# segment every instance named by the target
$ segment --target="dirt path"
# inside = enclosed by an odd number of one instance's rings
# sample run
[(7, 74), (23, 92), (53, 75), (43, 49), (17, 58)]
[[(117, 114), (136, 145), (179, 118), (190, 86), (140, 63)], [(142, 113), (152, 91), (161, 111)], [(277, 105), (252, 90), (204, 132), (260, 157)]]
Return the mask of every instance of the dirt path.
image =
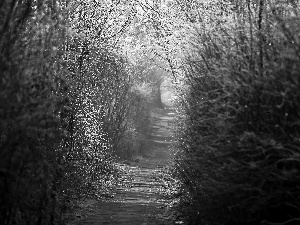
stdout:
[(117, 165), (123, 172), (121, 176), (120, 181), (112, 198), (105, 201), (98, 202), (93, 212), (79, 223), (79, 225), (95, 225), (110, 224), (114, 225), (118, 224), (131, 225), (164, 225), (172, 223), (165, 212), (167, 207), (170, 202), (167, 197), (170, 187), (166, 181), (168, 174), (168, 167), (173, 163), (173, 155), (169, 147), (171, 140), (171, 134), (170, 129), (173, 117), (173, 112), (169, 109), (155, 109), (152, 114), (152, 118), (154, 121), (151, 137), (151, 151), (147, 153), (144, 157), (140, 157), (135, 161)]

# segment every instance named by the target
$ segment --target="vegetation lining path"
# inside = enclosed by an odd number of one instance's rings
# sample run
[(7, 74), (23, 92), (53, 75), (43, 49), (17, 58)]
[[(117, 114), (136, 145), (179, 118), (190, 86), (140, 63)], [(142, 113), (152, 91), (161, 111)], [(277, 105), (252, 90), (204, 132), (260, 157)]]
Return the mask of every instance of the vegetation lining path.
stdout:
[(169, 192), (169, 188), (166, 182), (166, 177), (168, 177), (168, 168), (171, 164), (173, 160), (173, 155), (169, 147), (171, 140), (171, 133), (169, 129), (173, 118), (171, 109), (155, 109), (152, 114), (154, 122), (151, 138), (152, 151), (147, 153), (142, 157), (133, 162), (127, 162), (118, 165), (123, 172), (119, 183), (113, 196), (108, 200), (99, 202), (91, 215), (87, 217), (79, 223), (80, 225), (121, 224), (136, 225), (167, 224), (171, 224), (166, 215), (165, 210), (169, 202), (167, 195)]

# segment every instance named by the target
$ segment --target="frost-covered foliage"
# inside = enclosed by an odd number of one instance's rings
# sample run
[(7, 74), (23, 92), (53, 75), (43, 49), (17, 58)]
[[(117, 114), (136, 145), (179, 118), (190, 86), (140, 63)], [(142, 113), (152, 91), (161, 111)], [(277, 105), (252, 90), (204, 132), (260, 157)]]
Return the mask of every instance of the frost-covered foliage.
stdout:
[[(9, 0), (0, 2), (0, 194), (0, 224), (6, 225), (17, 224), (57, 224), (61, 222), (65, 211), (72, 202), (79, 197), (96, 196), (100, 197), (112, 183), (114, 172), (112, 157), (121, 137), (126, 131), (130, 105), (133, 85), (126, 60), (118, 52), (118, 41), (127, 25), (122, 23), (124, 17), (129, 24), (130, 19), (131, 5), (124, 2), (105, 1), (105, 4), (98, 4), (93, 7), (87, 7), (92, 1), (35, 1), (31, 0), (19, 1)], [(89, 20), (97, 12), (98, 17), (104, 20), (99, 24)], [(108, 12), (105, 7), (110, 8), (109, 18), (104, 15)], [(118, 12), (118, 5), (124, 7)], [(97, 30), (103, 32), (97, 36)]]

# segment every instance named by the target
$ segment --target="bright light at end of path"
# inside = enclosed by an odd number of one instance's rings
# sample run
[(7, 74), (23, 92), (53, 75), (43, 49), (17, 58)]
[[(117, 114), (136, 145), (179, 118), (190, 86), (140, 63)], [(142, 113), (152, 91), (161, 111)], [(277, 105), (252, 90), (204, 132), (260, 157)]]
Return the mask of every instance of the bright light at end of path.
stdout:
[(161, 98), (163, 103), (168, 106), (172, 106), (173, 104), (172, 100), (173, 96), (173, 93), (170, 91), (164, 91), (166, 92), (162, 93)]
[(160, 90), (161, 88), (161, 99), (164, 104), (168, 106), (172, 106), (173, 104), (172, 99), (174, 98), (174, 94), (173, 93), (170, 89), (171, 89), (171, 81), (167, 80), (165, 80), (161, 85)]

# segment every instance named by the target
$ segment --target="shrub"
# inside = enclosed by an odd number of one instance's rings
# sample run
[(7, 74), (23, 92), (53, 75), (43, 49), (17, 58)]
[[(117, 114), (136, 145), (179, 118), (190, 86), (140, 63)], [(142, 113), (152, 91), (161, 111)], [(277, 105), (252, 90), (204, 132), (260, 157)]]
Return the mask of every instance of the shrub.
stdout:
[(60, 74), (64, 71), (59, 69), (62, 54), (60, 50), (61, 32), (60, 8), (55, 5), (41, 6), (35, 9), (37, 3), (30, 1), (5, 1), (0, 3), (0, 21), (1, 25), (0, 42), (0, 127), (0, 206), (0, 224), (38, 224), (55, 223), (60, 211), (59, 187), (62, 174), (60, 160), (62, 155), (57, 150), (61, 140), (65, 137), (63, 128), (60, 124), (59, 112), (64, 108), (62, 104), (64, 98), (62, 94), (63, 80)]
[[(92, 38), (86, 39), (80, 30), (83, 26), (70, 11), (74, 5), (73, 1), (67, 3), (63, 1), (8, 1), (0, 1), (0, 156), (0, 224), (6, 225), (17, 224), (57, 224), (62, 223), (62, 215), (65, 211), (69, 201), (82, 197), (97, 196), (101, 195), (110, 184), (111, 179), (115, 175), (111, 157), (114, 138), (126, 115), (123, 111), (123, 99), (128, 97), (129, 81), (126, 71), (124, 60), (111, 50), (108, 43), (100, 48)], [(118, 89), (113, 87), (118, 84)]]
[(150, 115), (152, 98), (151, 94), (152, 90), (151, 86), (145, 83), (139, 84), (141, 83), (137, 82), (132, 87), (131, 91), (130, 91), (127, 104), (128, 104), (128, 111), (125, 122), (126, 126), (126, 130), (121, 137), (118, 147), (118, 155), (122, 158), (132, 158), (148, 150), (149, 146), (147, 143), (150, 133)]
[[(196, 32), (192, 33), (190, 54), (184, 60), (186, 81), (189, 86), (188, 90), (184, 89), (183, 97), (179, 105), (182, 109), (181, 123), (185, 125), (177, 130), (179, 138), (177, 145), (179, 152), (177, 156), (177, 173), (183, 187), (182, 206), (188, 224), (297, 224), (299, 220), (299, 137), (299, 95), (299, 44), (298, 29), (292, 30), (295, 25), (297, 16), (291, 16), (287, 13), (290, 5), (283, 3), (279, 11), (276, 3), (255, 8), (248, 8), (258, 19), (256, 24), (247, 16), (247, 5), (240, 3), (234, 11), (237, 21), (236, 30), (219, 29), (218, 25), (210, 30), (199, 30), (205, 28), (195, 25)], [(262, 13), (266, 13), (268, 17), (261, 20)], [(293, 8), (298, 13), (298, 5)], [(227, 23), (223, 27), (233, 26)]]

